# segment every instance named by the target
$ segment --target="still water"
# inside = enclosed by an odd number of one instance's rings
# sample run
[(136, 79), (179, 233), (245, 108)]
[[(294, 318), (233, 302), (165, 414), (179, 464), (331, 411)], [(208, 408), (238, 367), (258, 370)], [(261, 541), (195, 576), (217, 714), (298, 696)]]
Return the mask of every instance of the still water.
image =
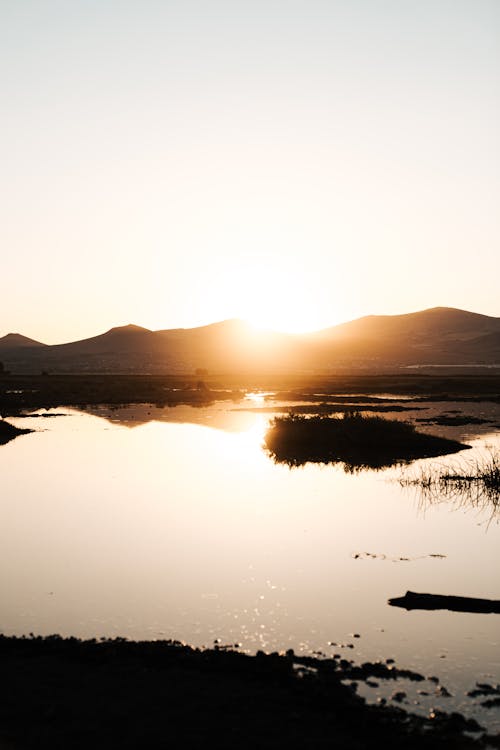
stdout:
[[(455, 502), (433, 503), (397, 482), (401, 469), (348, 474), (339, 466), (308, 465), (295, 469), (273, 463), (261, 446), (270, 414), (240, 411), (226, 404), (205, 409), (139, 406), (115, 410), (95, 408), (93, 413), (59, 409), (10, 422), (37, 430), (0, 447), (2, 494), (0, 509), (0, 631), (6, 634), (57, 634), (85, 637), (117, 635), (136, 639), (178, 639), (193, 645), (236, 644), (247, 652), (294, 649), (296, 653), (320, 652), (360, 661), (394, 658), (399, 666), (437, 677), (453, 697), (437, 697), (434, 683), (404, 685), (410, 710), (460, 710), (496, 730), (500, 729), (499, 708), (484, 709), (465, 693), (479, 682), (500, 683), (500, 616), (442, 611), (408, 611), (388, 606), (387, 599), (412, 591), (500, 599), (500, 553), (498, 520), (488, 504), (481, 508)], [(474, 449), (463, 454), (468, 461), (487, 446), (500, 446), (499, 433), (466, 436)], [(371, 699), (392, 693), (395, 684), (364, 691)], [(462, 453), (446, 459), (428, 459), (433, 465), (460, 462)]]

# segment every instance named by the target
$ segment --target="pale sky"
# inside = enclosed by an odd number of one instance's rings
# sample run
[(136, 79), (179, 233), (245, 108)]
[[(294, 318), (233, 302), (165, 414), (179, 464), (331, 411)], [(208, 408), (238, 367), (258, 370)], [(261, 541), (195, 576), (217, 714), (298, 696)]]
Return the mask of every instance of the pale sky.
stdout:
[(398, 314), (443, 304), (499, 317), (500, 241), (500, 2), (496, 0), (0, 0), (0, 186), (1, 291), (0, 336), (14, 330), (50, 344), (79, 339), (131, 322), (151, 328), (189, 327), (237, 316), (281, 330), (313, 330), (368, 314)]

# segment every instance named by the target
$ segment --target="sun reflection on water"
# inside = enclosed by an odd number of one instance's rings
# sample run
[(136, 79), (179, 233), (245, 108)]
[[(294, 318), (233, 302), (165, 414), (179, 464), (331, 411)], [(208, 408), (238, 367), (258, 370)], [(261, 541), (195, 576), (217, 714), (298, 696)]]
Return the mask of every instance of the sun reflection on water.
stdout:
[(266, 392), (259, 391), (255, 392), (247, 392), (245, 396), (245, 400), (251, 401), (253, 403), (257, 405), (262, 405), (265, 401), (267, 397), (273, 395), (273, 392), (269, 391)]

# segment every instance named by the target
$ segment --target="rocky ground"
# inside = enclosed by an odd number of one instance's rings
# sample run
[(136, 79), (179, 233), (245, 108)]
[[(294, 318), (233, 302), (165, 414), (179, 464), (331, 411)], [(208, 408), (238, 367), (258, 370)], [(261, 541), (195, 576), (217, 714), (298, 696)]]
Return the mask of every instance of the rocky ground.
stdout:
[(376, 747), (393, 748), (470, 748), (500, 746), (500, 737), (486, 737), (472, 719), (468, 721), (458, 714), (435, 714), (428, 718), (416, 717), (399, 708), (367, 705), (356, 693), (355, 684), (371, 678), (392, 679), (399, 676), (418, 680), (421, 676), (379, 663), (356, 667), (346, 660), (302, 658), (291, 653), (249, 656), (221, 647), (211, 650), (199, 650), (173, 642), (84, 641), (53, 637), (16, 639), (0, 636), (0, 659), (3, 686), (0, 704), (0, 748), (96, 748), (274, 748), (341, 748), (351, 750)]

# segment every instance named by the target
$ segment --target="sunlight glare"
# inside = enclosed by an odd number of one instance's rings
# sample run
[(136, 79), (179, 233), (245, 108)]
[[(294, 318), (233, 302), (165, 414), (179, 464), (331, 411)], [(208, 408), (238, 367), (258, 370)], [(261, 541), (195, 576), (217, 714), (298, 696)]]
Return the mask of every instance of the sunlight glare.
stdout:
[(238, 312), (237, 316), (245, 320), (254, 332), (276, 331), (294, 334), (312, 332), (345, 320), (336, 308), (334, 295), (320, 293), (310, 271), (297, 264), (296, 268), (282, 268), (269, 258), (267, 261), (262, 260), (246, 267), (244, 272), (245, 288), (238, 290), (238, 299), (233, 301)]

